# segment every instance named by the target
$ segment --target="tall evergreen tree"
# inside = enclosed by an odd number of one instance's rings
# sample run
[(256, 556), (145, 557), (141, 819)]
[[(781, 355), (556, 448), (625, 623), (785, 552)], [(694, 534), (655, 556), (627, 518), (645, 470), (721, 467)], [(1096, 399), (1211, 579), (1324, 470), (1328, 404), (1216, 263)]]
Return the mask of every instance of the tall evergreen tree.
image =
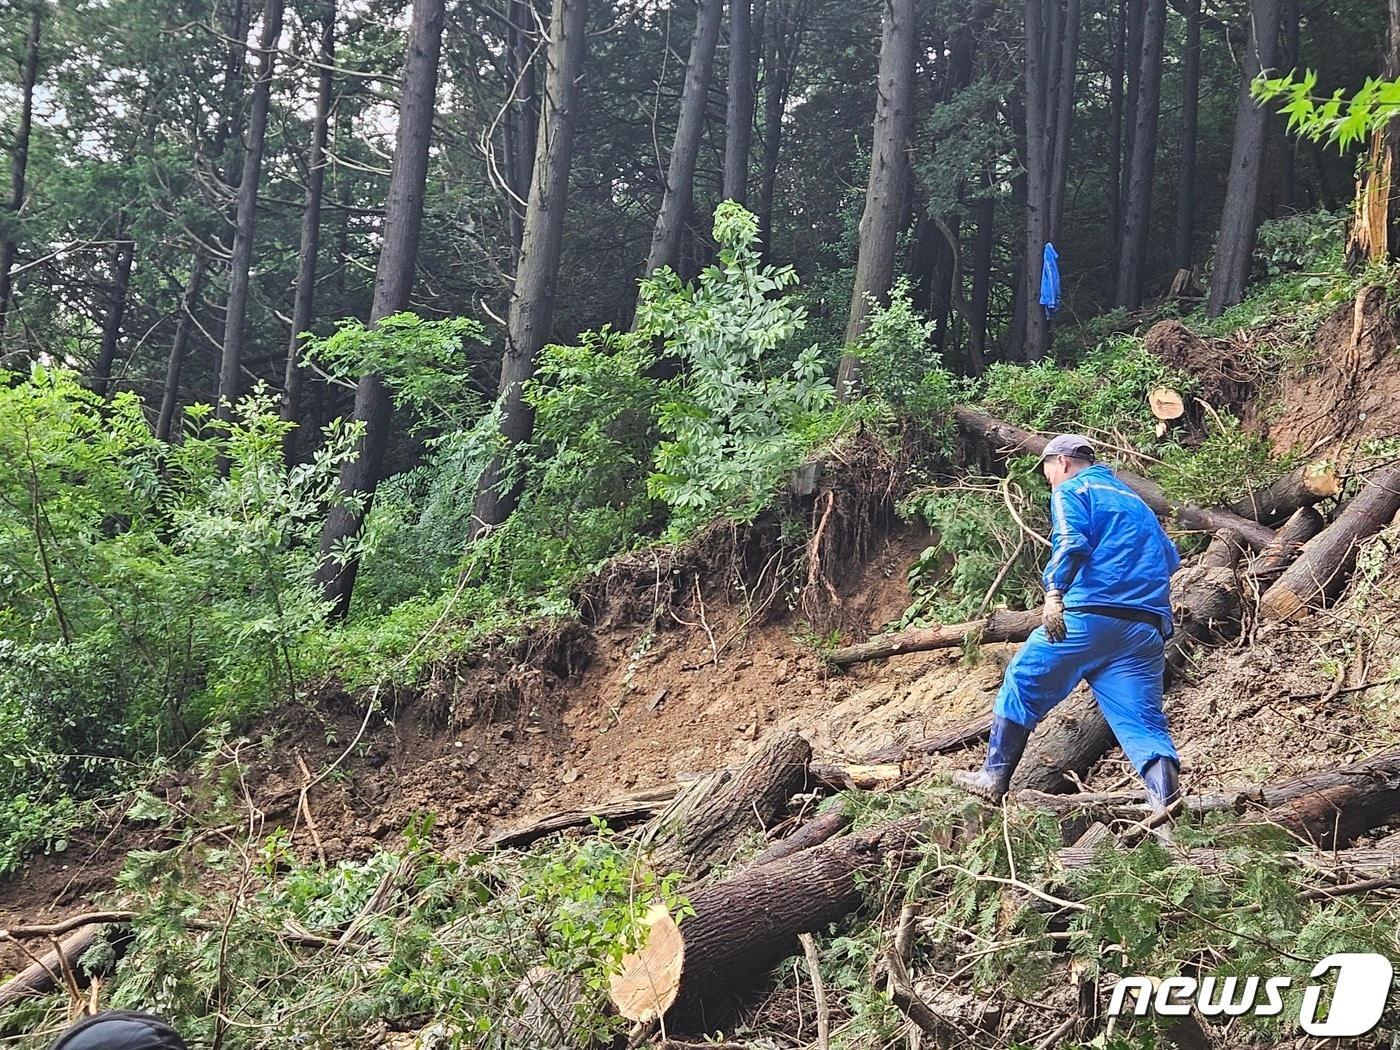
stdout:
[(1159, 118), (1159, 109), (1166, 16), (1166, 0), (1145, 0), (1140, 52), (1137, 57), (1137, 90), (1132, 121), (1132, 142), (1128, 170), (1128, 183), (1123, 206), (1123, 226), (1115, 303), (1133, 310), (1141, 306), (1143, 298)]
[[(371, 324), (407, 308), (415, 274), (422, 220), (445, 12), (445, 0), (414, 0), (401, 89), (398, 126), (370, 318)], [(392, 401), (381, 375), (366, 373), (357, 384), (353, 419), (364, 427), (353, 458), (340, 470), (339, 489), (345, 500), (331, 508), (321, 538), (322, 562), (316, 576), (338, 619), (348, 614), (359, 560), (344, 547), (360, 533), (366, 508), (379, 482), (388, 440)]]
[(1249, 28), (1237, 104), (1237, 112), (1227, 187), (1217, 243), (1207, 309), (1210, 316), (1218, 316), (1243, 298), (1257, 229), (1257, 206), (1269, 113), (1251, 95), (1251, 86), (1260, 71), (1272, 67), (1280, 20), (1281, 0), (1250, 0)]
[(752, 19), (751, 0), (729, 0), (730, 13), (729, 28), (729, 66), (725, 134), (725, 148), (722, 197), (747, 205), (749, 157), (755, 106), (752, 67)]
[[(907, 156), (913, 117), (913, 80), (918, 37), (914, 0), (884, 0), (881, 44), (870, 167), (857, 251), (856, 273), (845, 340), (849, 348), (863, 334), (873, 305), (887, 300), (893, 280), (896, 244), (906, 211), (909, 188)], [(849, 398), (859, 380), (859, 360), (848, 351), (841, 359), (837, 380), (838, 397)]]
[(17, 233), (15, 223), (25, 201), (25, 187), (30, 140), (33, 120), (33, 99), (37, 76), (43, 7), (36, 2), (31, 10), (21, 66), (20, 107), (18, 120), (10, 148), (11, 162), (11, 180), (9, 198), (6, 204), (7, 220), (0, 228), (0, 345), (3, 341), (12, 293), (11, 273), (17, 253)]
[(587, 0), (553, 0), (542, 129), (538, 142), (521, 254), (510, 305), (506, 349), (502, 360), (498, 402), (501, 434), (508, 448), (489, 463), (478, 482), (472, 539), (505, 521), (518, 502), (519, 484), (507, 484), (507, 456), (530, 437), (533, 427), (533, 412), (523, 395), (524, 384), (534, 375), (538, 354), (551, 335), (574, 138), (578, 120), (578, 83), (585, 60)]

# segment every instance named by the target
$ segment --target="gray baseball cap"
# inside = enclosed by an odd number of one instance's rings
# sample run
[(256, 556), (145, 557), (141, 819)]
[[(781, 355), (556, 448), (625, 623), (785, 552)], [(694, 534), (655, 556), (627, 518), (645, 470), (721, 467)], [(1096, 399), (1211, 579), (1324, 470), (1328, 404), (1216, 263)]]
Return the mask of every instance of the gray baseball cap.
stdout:
[(1083, 435), (1068, 433), (1055, 436), (1047, 443), (1042, 454), (1042, 460), (1048, 457), (1056, 455), (1063, 455), (1073, 458), (1084, 459), (1092, 462), (1097, 459), (1092, 441)]

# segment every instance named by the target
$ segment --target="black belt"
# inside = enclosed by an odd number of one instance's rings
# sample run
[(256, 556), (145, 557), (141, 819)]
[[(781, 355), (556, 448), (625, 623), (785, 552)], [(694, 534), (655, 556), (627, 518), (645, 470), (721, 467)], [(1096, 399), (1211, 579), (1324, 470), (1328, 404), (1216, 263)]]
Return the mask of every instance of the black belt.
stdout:
[(1124, 620), (1146, 624), (1154, 627), (1165, 636), (1162, 616), (1149, 611), (1130, 607), (1099, 605), (1083, 605), (1065, 609), (1068, 612), (1079, 612), (1096, 614)]

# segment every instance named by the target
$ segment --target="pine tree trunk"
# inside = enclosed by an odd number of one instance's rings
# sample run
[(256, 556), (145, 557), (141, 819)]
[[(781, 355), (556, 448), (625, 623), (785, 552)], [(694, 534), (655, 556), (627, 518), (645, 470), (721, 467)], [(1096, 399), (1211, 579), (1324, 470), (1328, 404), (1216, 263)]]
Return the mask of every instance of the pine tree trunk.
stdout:
[[(872, 303), (886, 302), (893, 279), (896, 244), (907, 191), (905, 154), (912, 126), (913, 80), (917, 39), (914, 0), (885, 0), (871, 160), (864, 211), (860, 224), (856, 273), (845, 342), (852, 345), (864, 331)], [(841, 359), (837, 380), (837, 397), (848, 399), (859, 380), (859, 361), (848, 352)]]
[(760, 241), (765, 260), (772, 260), (772, 215), (782, 136), (782, 123), (797, 54), (801, 45), (809, 4), (808, 0), (774, 0), (765, 17), (764, 66), (764, 122), (762, 134), (762, 152), (757, 213)]
[(1049, 208), (1051, 241), (1059, 237), (1066, 191), (1069, 151), (1074, 102), (1081, 17), (1080, 0), (1067, 0), (1056, 73), (1054, 124)]
[[(1273, 123), (1278, 132), (1282, 149), (1280, 210), (1282, 214), (1292, 212), (1297, 200), (1296, 153), (1297, 143), (1295, 137), (1288, 132), (1282, 121), (1276, 119)], [(1300, 11), (1299, 0), (1283, 0), (1281, 12), (1281, 50), (1279, 62), (1285, 72), (1297, 70), (1300, 58)]]
[(1128, 191), (1125, 198), (1122, 248), (1119, 256), (1117, 305), (1137, 310), (1143, 301), (1159, 111), (1160, 90), (1165, 30), (1166, 0), (1147, 0), (1142, 29), (1142, 46), (1138, 61), (1138, 88), (1129, 171)]
[(242, 357), (261, 164), (266, 133), (276, 51), (283, 21), (284, 0), (266, 0), (259, 43), (260, 64), (252, 95), (247, 142), (239, 187), (234, 239), (232, 252), (219, 380), (219, 398), (215, 418), (226, 423), (232, 421), (241, 389)]
[(1262, 171), (1261, 163), (1270, 112), (1251, 98), (1251, 85), (1261, 70), (1272, 67), (1280, 17), (1280, 0), (1251, 0), (1249, 34), (1237, 103), (1237, 113), (1226, 194), (1223, 209), (1208, 303), (1208, 315), (1214, 318), (1243, 299), (1257, 227), (1256, 209)]
[(747, 205), (748, 166), (754, 113), (754, 86), (752, 67), (751, 23), (752, 19), (751, 0), (729, 0), (730, 11), (729, 52), (729, 72), (726, 121), (725, 152), (722, 197)]
[(507, 487), (507, 457), (532, 435), (533, 411), (523, 396), (523, 384), (534, 374), (537, 355), (551, 335), (555, 292), (560, 260), (574, 136), (578, 121), (578, 82), (585, 60), (587, 0), (555, 0), (551, 21), (543, 130), (539, 136), (521, 254), (509, 310), (506, 347), (501, 366), (499, 393), (500, 429), (507, 450), (490, 461), (478, 482), (472, 539), (505, 521), (519, 500), (519, 480)]
[(698, 16), (689, 54), (678, 122), (666, 178), (666, 183), (645, 269), (648, 275), (665, 266), (675, 267), (679, 264), (684, 225), (693, 197), (693, 181), (704, 124), (705, 111), (714, 58), (723, 14), (723, 0), (699, 0)]
[(510, 216), (514, 267), (518, 268), (520, 247), (523, 236), (525, 211), (531, 182), (537, 125), (536, 77), (529, 28), (534, 16), (527, 0), (511, 0), (506, 34), (509, 57), (507, 89), (511, 94), (505, 122), (505, 150), (504, 163), (508, 194), (507, 204)]
[[(41, 10), (36, 3), (30, 17), (21, 76), (19, 117), (11, 147), (11, 183), (9, 200), (7, 206), (11, 222), (16, 221), (25, 201), (25, 186), (30, 136), (32, 127), (32, 109), (34, 89), (37, 76), (38, 53), (41, 30)], [(0, 227), (6, 235), (0, 237), (0, 344), (3, 344), (6, 322), (12, 293), (11, 272), (17, 252), (17, 245), (11, 226)]]
[(1196, 198), (1198, 120), (1200, 84), (1201, 42), (1200, 38), (1201, 0), (1185, 0), (1186, 35), (1182, 79), (1182, 120), (1177, 192), (1177, 205), (1174, 265), (1177, 270), (1190, 270), (1193, 264)]
[[(311, 327), (316, 282), (322, 195), (327, 164), (326, 149), (332, 100), (335, 41), (336, 0), (325, 0), (322, 10), (323, 23), (320, 45), (320, 63), (312, 141), (308, 162), (308, 182), (303, 210), (292, 323), (288, 347), (280, 418), (285, 422), (300, 423), (302, 418), (301, 405), (302, 370), (300, 360), (301, 334)], [(288, 431), (284, 441), (284, 452), (288, 462), (294, 461), (298, 429)]]
[[(415, 271), (423, 210), (446, 0), (414, 0), (403, 78), (399, 120), (370, 319), (371, 324), (407, 308)], [(391, 403), (389, 391), (378, 374), (365, 374), (357, 386), (353, 419), (364, 427), (355, 458), (342, 467), (338, 484), (341, 494), (371, 500), (379, 479), (388, 438)], [(344, 618), (349, 608), (359, 561), (353, 556), (342, 563), (332, 556), (342, 544), (358, 535), (366, 512), (340, 503), (330, 509), (321, 542), (322, 562), (316, 577), (337, 618)]]
[(984, 196), (976, 201), (972, 209), (977, 226), (971, 260), (972, 281), (971, 302), (972, 317), (969, 324), (968, 351), (969, 367), (973, 375), (980, 375), (985, 369), (988, 330), (992, 256), (994, 245), (994, 202), (991, 196), (990, 173), (985, 173), (982, 192)]
[(182, 296), (179, 315), (169, 354), (162, 399), (154, 436), (161, 442), (169, 442), (178, 400), (181, 376), (193, 323), (194, 312), (200, 300), (205, 273), (205, 263), (201, 257), (195, 256), (191, 263), (191, 275), (187, 282)]
[[(1127, 44), (1127, 0), (1107, 0), (1107, 11), (1116, 11), (1113, 51), (1109, 73), (1108, 171), (1106, 179), (1106, 226), (1104, 244), (1106, 259), (1116, 260), (1120, 251), (1121, 193), (1123, 142), (1125, 55)], [(1109, 284), (1114, 284), (1113, 266), (1109, 265), (1106, 269)]]
[(1051, 38), (1047, 15), (1053, 12), (1055, 0), (1050, 0), (1050, 12), (1045, 0), (1025, 0), (1025, 99), (1027, 220), (1022, 300), (1024, 345), (1019, 348), (1018, 358), (1029, 361), (1042, 360), (1049, 346), (1049, 322), (1039, 301), (1042, 278), (1044, 245), (1050, 240), (1049, 180), (1053, 145), (1051, 139), (1049, 55), (1053, 54), (1057, 42)]
[(1140, 59), (1142, 48), (1145, 0), (1126, 0), (1124, 67), (1125, 87), (1124, 91), (1122, 149), (1117, 170), (1118, 176), (1116, 222), (1113, 227), (1113, 251), (1109, 257), (1110, 269), (1114, 274), (1111, 284), (1115, 297), (1117, 292), (1116, 265), (1122, 254), (1123, 242), (1123, 225), (1130, 172), (1130, 163), (1134, 148), (1140, 88)]
[(127, 304), (129, 283), (134, 257), (134, 242), (128, 239), (121, 239), (115, 250), (113, 264), (113, 279), (102, 327), (102, 334), (98, 359), (95, 366), (92, 384), (93, 390), (101, 396), (107, 395)]

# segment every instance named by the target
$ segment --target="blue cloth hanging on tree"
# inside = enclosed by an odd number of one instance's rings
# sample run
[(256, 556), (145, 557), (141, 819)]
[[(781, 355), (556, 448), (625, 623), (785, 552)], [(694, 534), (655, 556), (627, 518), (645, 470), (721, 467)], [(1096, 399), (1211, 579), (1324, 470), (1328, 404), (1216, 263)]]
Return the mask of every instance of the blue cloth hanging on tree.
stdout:
[(1061, 298), (1061, 283), (1057, 252), (1052, 243), (1047, 241), (1044, 246), (1039, 303), (1043, 306), (1046, 318), (1052, 318), (1060, 306)]

